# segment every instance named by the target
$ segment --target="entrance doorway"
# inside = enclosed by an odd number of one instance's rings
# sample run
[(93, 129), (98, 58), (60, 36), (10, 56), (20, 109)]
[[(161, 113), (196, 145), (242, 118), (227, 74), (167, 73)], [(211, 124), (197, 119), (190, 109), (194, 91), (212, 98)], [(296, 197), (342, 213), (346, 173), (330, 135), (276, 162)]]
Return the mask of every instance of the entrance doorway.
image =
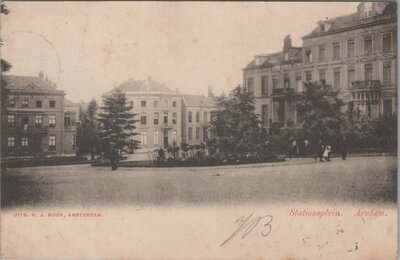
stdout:
[(165, 149), (168, 145), (168, 130), (166, 129), (164, 129), (164, 139), (163, 137), (164, 143), (164, 147)]

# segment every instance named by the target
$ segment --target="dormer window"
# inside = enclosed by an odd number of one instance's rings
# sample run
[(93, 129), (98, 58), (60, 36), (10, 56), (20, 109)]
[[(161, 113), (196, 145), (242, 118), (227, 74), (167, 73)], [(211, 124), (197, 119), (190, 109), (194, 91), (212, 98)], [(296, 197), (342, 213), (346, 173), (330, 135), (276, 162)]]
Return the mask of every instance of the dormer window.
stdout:
[(284, 59), (285, 61), (289, 60), (289, 54), (290, 53), (286, 52), (284, 54)]

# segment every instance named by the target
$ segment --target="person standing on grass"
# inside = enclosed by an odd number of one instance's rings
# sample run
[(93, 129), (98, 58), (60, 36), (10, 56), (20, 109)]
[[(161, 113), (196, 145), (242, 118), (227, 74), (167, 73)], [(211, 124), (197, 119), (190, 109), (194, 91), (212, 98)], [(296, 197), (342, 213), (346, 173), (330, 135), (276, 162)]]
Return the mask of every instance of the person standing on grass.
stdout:
[(330, 161), (331, 151), (331, 147), (328, 143), (325, 148), (325, 150), (323, 154), (323, 159), (324, 157), (326, 161)]
[(319, 158), (321, 163), (322, 161), (323, 155), (325, 148), (323, 143), (321, 139), (319, 139), (319, 140), (316, 147), (316, 154), (315, 159), (316, 161), (318, 157)]
[(113, 149), (111, 152), (111, 161), (112, 171), (115, 171), (118, 167), (118, 154), (116, 149)]

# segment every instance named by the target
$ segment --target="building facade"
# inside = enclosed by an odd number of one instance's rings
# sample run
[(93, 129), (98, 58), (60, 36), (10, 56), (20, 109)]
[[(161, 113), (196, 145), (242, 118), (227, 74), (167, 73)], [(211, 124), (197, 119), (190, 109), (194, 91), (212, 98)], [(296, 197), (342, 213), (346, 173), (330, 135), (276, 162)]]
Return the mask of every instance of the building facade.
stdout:
[(6, 119), (7, 125), (3, 134), (2, 153), (3, 157), (38, 156), (38, 155), (49, 156), (58, 156), (75, 155), (76, 147), (76, 131), (75, 112), (66, 109), (65, 104), (64, 91), (57, 89), (54, 84), (43, 78), (43, 73), (39, 77), (2, 75), (8, 91), (8, 99), (7, 108), (2, 113), (2, 117)]
[[(192, 144), (203, 141), (203, 132), (196, 135), (197, 128), (204, 127), (203, 121), (203, 117), (206, 110), (205, 106), (207, 98), (200, 96), (193, 96), (183, 95), (177, 90), (173, 91), (163, 84), (153, 80), (150, 77), (146, 80), (130, 80), (118, 86), (104, 95), (110, 94), (117, 90), (123, 91), (126, 95), (129, 103), (133, 106), (133, 112), (137, 115), (136, 120), (137, 120), (135, 132), (139, 134), (135, 137), (140, 143), (140, 149), (143, 151), (153, 151), (154, 149), (163, 148), (173, 144), (180, 145), (183, 140), (187, 141), (187, 134), (185, 130), (188, 128), (186, 116), (189, 107), (195, 117), (197, 112), (201, 113), (202, 122), (197, 122), (195, 118), (193, 120), (194, 137), (198, 136), (201, 138), (191, 140)], [(192, 99), (196, 99), (197, 97), (200, 101), (194, 103)], [(198, 108), (196, 104), (200, 104)], [(208, 109), (213, 109), (209, 106)]]
[(211, 120), (211, 113), (215, 105), (213, 99), (208, 97), (196, 95), (183, 95), (182, 98), (183, 102), (182, 111), (182, 140), (190, 145), (199, 144), (209, 139), (210, 137), (210, 133), (209, 129)]
[[(340, 97), (348, 104), (347, 109), (357, 109), (374, 119), (380, 116), (396, 113), (397, 109), (397, 19), (396, 4), (387, 2), (365, 2), (358, 5), (357, 12), (347, 15), (318, 22), (316, 28), (309, 34), (303, 37), (302, 48), (294, 48), (299, 53), (293, 57), (285, 51), (289, 49), (288, 38), (285, 39), (283, 51), (273, 54), (255, 56), (254, 60), (243, 70), (244, 84), (247, 91), (255, 94), (257, 111), (262, 117), (262, 121), (268, 125), (268, 120), (272, 123), (276, 122), (283, 126), (298, 125), (295, 109), (289, 101), (276, 101), (274, 93), (285, 92), (280, 96), (284, 96), (288, 99), (292, 98), (291, 92), (302, 92), (304, 82), (317, 82), (330, 85), (339, 92)], [(283, 85), (284, 90), (277, 90)], [(273, 85), (269, 91), (270, 82)], [(281, 102), (285, 106), (277, 105)]]

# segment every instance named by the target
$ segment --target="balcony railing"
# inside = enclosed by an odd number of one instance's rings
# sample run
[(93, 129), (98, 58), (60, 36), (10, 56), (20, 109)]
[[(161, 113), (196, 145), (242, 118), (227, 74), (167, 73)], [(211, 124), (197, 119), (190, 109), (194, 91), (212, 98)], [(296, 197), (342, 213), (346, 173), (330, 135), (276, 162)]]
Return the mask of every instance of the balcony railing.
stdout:
[(293, 96), (295, 93), (295, 89), (293, 88), (274, 88), (272, 92), (272, 95), (275, 96)]
[(350, 85), (350, 90), (379, 90), (380, 88), (380, 81), (378, 80), (369, 80), (365, 81), (356, 81), (352, 82), (351, 87)]
[(49, 130), (48, 126), (38, 125), (21, 125), (21, 130), (28, 132), (47, 132)]

